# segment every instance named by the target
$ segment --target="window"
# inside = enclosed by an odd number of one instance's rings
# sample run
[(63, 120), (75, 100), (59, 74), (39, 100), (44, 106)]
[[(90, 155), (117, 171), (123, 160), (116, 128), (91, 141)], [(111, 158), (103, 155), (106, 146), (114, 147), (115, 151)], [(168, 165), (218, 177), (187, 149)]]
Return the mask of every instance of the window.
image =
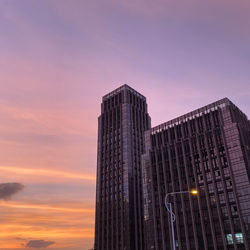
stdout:
[(211, 195), (210, 197), (211, 205), (215, 205), (216, 204), (216, 200), (214, 195)]
[(231, 209), (232, 215), (237, 215), (237, 207), (238, 206), (234, 205), (230, 207), (232, 208)]
[(228, 167), (223, 169), (224, 175), (226, 177), (230, 176), (230, 172)]
[(225, 203), (225, 198), (224, 194), (219, 194), (219, 199), (221, 204)]
[[(243, 234), (241, 233), (235, 233), (236, 243), (237, 244), (244, 244)], [(227, 244), (229, 245), (233, 245), (233, 238), (232, 234), (227, 234), (226, 236)]]
[(224, 206), (222, 208), (221, 206), (221, 211), (223, 216), (226, 217), (228, 216), (228, 213), (227, 208), (228, 207)]
[(242, 233), (236, 233), (235, 235), (237, 245), (238, 244), (243, 244), (244, 242)]
[(215, 175), (216, 177), (220, 177), (221, 174), (219, 170), (217, 171), (215, 171)]
[(227, 180), (226, 183), (226, 185), (228, 189), (232, 188), (232, 181), (231, 180)]
[(208, 187), (209, 193), (213, 193), (214, 191), (214, 187), (212, 183), (207, 185), (209, 186)]
[(218, 181), (217, 186), (218, 191), (222, 191), (223, 189), (222, 188), (222, 184), (223, 183), (219, 182)]
[(233, 192), (228, 192), (229, 203), (230, 202), (234, 202), (234, 196)]
[(233, 245), (233, 239), (232, 234), (227, 234), (226, 236), (228, 246), (229, 245)]
[(211, 173), (209, 171), (206, 175), (207, 177), (207, 181), (211, 181), (212, 179)]

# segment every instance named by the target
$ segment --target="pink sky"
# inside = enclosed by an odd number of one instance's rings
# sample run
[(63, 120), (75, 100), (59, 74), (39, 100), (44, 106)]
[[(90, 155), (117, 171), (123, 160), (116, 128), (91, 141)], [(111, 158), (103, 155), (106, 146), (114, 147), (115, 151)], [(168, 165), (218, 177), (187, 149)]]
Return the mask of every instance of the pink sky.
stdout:
[(101, 96), (126, 83), (146, 96), (153, 125), (161, 123), (224, 97), (229, 97), (245, 114), (250, 115), (250, 28), (250, 2), (242, 0), (237, 1), (215, 0), (205, 2), (196, 0), (176, 1), (154, 0), (113, 0), (87, 1), (45, 0), (41, 1), (23, 0), (2, 0), (0, 4), (0, 89), (0, 183), (20, 183), (25, 186), (9, 200), (0, 200), (1, 223), (0, 236), (0, 249), (28, 249), (27, 244), (31, 241), (51, 242), (46, 248), (62, 250), (84, 250), (93, 247), (97, 132), (97, 118), (100, 113)]

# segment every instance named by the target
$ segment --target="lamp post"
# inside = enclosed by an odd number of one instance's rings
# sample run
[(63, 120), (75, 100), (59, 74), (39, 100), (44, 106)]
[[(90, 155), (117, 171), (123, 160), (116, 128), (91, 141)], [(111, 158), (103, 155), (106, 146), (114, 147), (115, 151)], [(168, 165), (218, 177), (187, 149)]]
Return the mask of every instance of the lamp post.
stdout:
[(170, 214), (171, 229), (172, 233), (171, 232), (172, 236), (172, 249), (174, 250), (176, 249), (175, 242), (174, 227), (175, 215), (172, 210), (172, 203), (167, 200), (169, 195), (179, 194), (190, 193), (194, 195), (197, 195), (198, 193), (199, 192), (195, 189), (190, 190), (192, 191), (183, 191), (167, 193), (165, 197), (165, 206), (167, 210)]

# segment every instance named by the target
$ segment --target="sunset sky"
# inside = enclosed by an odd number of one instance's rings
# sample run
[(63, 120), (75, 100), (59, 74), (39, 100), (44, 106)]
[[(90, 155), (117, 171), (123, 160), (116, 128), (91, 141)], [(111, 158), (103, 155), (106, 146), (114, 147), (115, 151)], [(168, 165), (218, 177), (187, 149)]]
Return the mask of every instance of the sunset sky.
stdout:
[(97, 131), (97, 118), (100, 113), (101, 96), (126, 83), (147, 97), (152, 124), (154, 126), (224, 97), (229, 97), (245, 114), (250, 115), (250, 0), (98, 0), (0, 0), (0, 178), (0, 250), (30, 249), (87, 250), (93, 247), (94, 225)]

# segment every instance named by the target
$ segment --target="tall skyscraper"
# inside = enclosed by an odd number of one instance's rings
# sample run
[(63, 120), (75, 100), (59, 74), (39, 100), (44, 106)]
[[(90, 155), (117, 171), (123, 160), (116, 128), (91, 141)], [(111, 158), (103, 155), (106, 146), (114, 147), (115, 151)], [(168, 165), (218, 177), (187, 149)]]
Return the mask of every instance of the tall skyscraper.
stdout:
[(250, 249), (250, 121), (230, 100), (226, 98), (162, 124), (145, 132), (146, 152), (142, 157), (143, 171), (145, 238), (146, 245), (145, 250), (153, 249), (158, 250), (171, 249), (171, 230), (169, 222), (170, 217), (164, 205), (164, 198), (166, 193), (190, 190), (195, 187), (199, 189), (199, 196), (193, 197), (189, 194), (183, 194), (173, 195), (170, 199), (173, 204), (176, 220), (174, 224), (175, 228), (176, 249), (183, 250), (195, 250)]
[(124, 85), (103, 97), (101, 108), (101, 114), (98, 120), (98, 150), (96, 200), (95, 241), (95, 250), (144, 250), (143, 227), (143, 201), (142, 184), (141, 155), (144, 150), (144, 132), (150, 128), (150, 118), (147, 112), (147, 107), (146, 98), (127, 85)]

